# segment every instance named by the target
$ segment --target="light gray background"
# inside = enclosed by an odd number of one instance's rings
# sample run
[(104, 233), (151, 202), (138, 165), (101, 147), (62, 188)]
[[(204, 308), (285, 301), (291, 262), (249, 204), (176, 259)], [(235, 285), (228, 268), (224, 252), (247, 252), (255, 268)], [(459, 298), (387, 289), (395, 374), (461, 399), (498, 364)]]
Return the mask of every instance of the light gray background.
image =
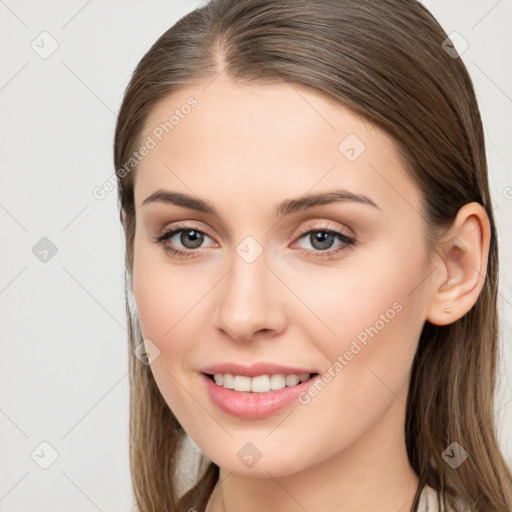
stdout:
[[(112, 151), (115, 116), (133, 68), (155, 40), (181, 16), (204, 2), (189, 0), (146, 1), (78, 0), (56, 1), (0, 0), (0, 130), (1, 152), (0, 224), (1, 228), (0, 293), (1, 336), (0, 385), (0, 511), (129, 511), (132, 503), (128, 458), (128, 361), (123, 290), (123, 241), (115, 189), (102, 200), (94, 199), (92, 191), (113, 176)], [(500, 294), (504, 355), (500, 367), (497, 416), (501, 443), (508, 460), (512, 462), (512, 352), (511, 331), (512, 303), (511, 232), (512, 202), (512, 58), (512, 0), (432, 0), (425, 2), (449, 34), (456, 30), (470, 45), (462, 56), (474, 81), (486, 130), (491, 183), (501, 246), (501, 283)], [(44, 60), (30, 45), (45, 30), (59, 43), (56, 51)], [(57, 253), (43, 264), (31, 250), (45, 236), (57, 247)], [(37, 463), (51, 463), (52, 448), (59, 456), (46, 470)]]

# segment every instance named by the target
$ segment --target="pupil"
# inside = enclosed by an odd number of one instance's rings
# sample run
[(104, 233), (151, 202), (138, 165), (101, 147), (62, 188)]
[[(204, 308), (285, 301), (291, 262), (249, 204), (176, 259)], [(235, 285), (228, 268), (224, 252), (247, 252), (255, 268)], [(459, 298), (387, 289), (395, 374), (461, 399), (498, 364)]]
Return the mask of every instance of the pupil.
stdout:
[[(311, 233), (311, 240), (312, 246), (318, 249), (329, 249), (332, 244), (333, 240), (333, 236), (327, 233), (321, 232)], [(319, 247), (317, 244), (319, 241)]]

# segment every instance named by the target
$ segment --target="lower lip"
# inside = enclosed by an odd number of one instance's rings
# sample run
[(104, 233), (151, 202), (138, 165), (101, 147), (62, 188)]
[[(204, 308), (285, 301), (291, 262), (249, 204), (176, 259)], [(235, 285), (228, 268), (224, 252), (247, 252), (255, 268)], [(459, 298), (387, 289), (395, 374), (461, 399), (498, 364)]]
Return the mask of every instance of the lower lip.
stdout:
[(278, 390), (272, 390), (268, 392), (261, 393), (253, 392), (240, 392), (226, 389), (222, 386), (218, 385), (205, 374), (200, 375), (205, 382), (211, 401), (219, 407), (224, 412), (233, 416), (248, 419), (256, 419), (268, 417), (282, 410), (291, 404), (301, 393), (306, 392), (320, 375), (316, 375), (303, 383)]

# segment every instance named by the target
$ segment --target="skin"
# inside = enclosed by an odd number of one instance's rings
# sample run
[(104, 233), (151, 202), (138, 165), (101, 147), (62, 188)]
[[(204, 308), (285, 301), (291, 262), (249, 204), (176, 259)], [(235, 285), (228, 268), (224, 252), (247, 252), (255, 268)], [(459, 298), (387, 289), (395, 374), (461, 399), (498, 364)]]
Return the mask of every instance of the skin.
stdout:
[[(143, 335), (161, 351), (150, 367), (163, 397), (193, 441), (220, 467), (220, 478), (206, 512), (263, 510), (345, 512), (409, 510), (419, 481), (408, 462), (403, 431), (410, 371), (424, 321), (442, 325), (462, 317), (476, 302), (484, 281), (490, 234), (485, 210), (475, 202), (463, 206), (430, 267), (422, 226), (420, 191), (407, 175), (392, 138), (336, 102), (300, 87), (281, 83), (268, 86), (235, 84), (219, 76), (214, 82), (181, 89), (155, 107), (145, 125), (144, 138), (192, 95), (199, 103), (139, 164), (135, 181), (136, 231), (134, 243), (133, 291)], [(208, 399), (199, 372), (204, 366), (232, 360), (244, 364), (267, 361), (326, 371), (366, 327), (373, 326), (397, 301), (402, 308), (307, 405), (296, 402), (279, 413), (257, 421), (235, 418), (221, 411)], [(380, 208), (347, 201), (325, 205), (277, 219), (273, 207), (283, 200), (337, 188), (369, 196)], [(180, 221), (195, 229), (209, 232), (191, 259), (177, 259), (153, 239)], [(182, 192), (207, 200), (218, 210), (220, 218), (171, 204), (157, 203), (142, 205), (143, 200), (158, 189)], [(356, 239), (356, 244), (327, 259), (309, 235), (297, 235), (302, 227), (321, 230), (327, 226)], [(350, 134), (355, 134), (367, 147), (354, 162), (349, 160), (337, 147)], [(248, 235), (254, 238), (264, 252), (250, 265), (235, 251)], [(246, 468), (236, 454), (249, 441), (263, 454), (255, 465)], [(178, 234), (165, 244), (187, 251)], [(335, 237), (328, 251), (345, 245)]]

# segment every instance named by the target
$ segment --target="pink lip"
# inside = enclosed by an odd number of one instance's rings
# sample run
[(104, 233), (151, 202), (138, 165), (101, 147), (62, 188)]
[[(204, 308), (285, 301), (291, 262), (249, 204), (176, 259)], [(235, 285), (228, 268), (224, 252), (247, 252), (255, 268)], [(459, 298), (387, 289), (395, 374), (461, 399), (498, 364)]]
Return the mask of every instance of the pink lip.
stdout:
[(216, 373), (238, 375), (252, 377), (263, 375), (281, 374), (288, 375), (294, 374), (300, 376), (306, 373), (320, 373), (316, 370), (312, 369), (303, 369), (291, 367), (270, 363), (261, 362), (248, 366), (228, 362), (212, 365), (204, 368), (199, 371), (212, 375)]
[(297, 385), (263, 393), (249, 392), (240, 392), (226, 389), (216, 383), (204, 373), (201, 376), (211, 401), (216, 405), (224, 412), (233, 416), (246, 419), (256, 419), (268, 417), (282, 410), (295, 401), (300, 394), (306, 392), (321, 375), (316, 375), (304, 382)]

